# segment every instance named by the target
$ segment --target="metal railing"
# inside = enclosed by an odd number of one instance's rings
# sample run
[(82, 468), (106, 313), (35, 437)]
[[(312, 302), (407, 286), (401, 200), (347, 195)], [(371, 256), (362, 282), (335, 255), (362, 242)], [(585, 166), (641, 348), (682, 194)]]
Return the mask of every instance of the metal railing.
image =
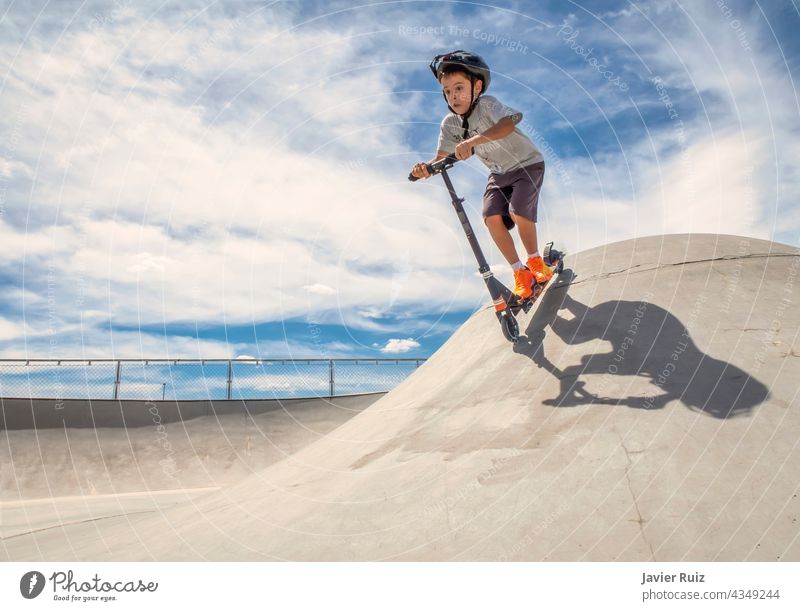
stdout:
[(0, 398), (82, 399), (142, 399), (146, 400), (243, 399), (313, 397), (388, 391), (401, 382), (427, 359), (413, 358), (338, 359), (218, 359), (0, 359)]

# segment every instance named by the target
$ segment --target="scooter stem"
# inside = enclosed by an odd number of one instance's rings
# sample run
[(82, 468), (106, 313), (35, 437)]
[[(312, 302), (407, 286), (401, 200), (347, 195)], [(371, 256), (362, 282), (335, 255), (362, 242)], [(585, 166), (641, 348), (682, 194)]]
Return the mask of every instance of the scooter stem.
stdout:
[[(479, 271), (485, 282), (498, 315), (509, 306), (515, 307), (519, 306), (519, 300), (517, 296), (498, 280), (494, 276), (479, 244), (463, 207), (464, 198), (459, 198), (446, 170), (459, 161), (455, 156), (450, 155), (431, 164), (427, 164), (427, 168), (430, 174), (441, 174), (451, 198), (452, 203), (479, 266)], [(409, 173), (409, 181), (415, 181), (419, 179)]]
[(472, 227), (463, 207), (464, 199), (458, 197), (446, 169), (443, 168), (440, 172), (444, 181), (451, 198), (451, 202), (456, 212), (465, 234), (479, 265), (479, 271), (483, 274), (490, 271), (489, 265), (476, 238)]
[(471, 248), (478, 263), (481, 275), (485, 282), (493, 302), (496, 311), (502, 311), (508, 306), (516, 306), (518, 302), (518, 297), (498, 280), (494, 276), (479, 244), (469, 220), (463, 207), (464, 198), (458, 198), (445, 165), (439, 169), (451, 198), (451, 202), (455, 210)]

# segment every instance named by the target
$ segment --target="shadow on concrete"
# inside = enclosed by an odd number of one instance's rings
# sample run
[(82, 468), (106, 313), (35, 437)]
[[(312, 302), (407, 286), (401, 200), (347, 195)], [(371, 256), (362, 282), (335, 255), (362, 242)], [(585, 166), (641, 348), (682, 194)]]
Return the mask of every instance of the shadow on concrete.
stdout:
[[(551, 372), (561, 383), (558, 397), (542, 401), (546, 406), (569, 407), (590, 404), (625, 406), (640, 409), (661, 409), (671, 401), (678, 399), (687, 407), (721, 419), (748, 414), (770, 396), (767, 387), (739, 367), (705, 354), (693, 341), (687, 325), (670, 312), (644, 299), (640, 301), (612, 300), (590, 307), (572, 298), (567, 292), (575, 274), (570, 270), (564, 270), (556, 284), (548, 291), (515, 350), (530, 357), (537, 365)], [(543, 342), (547, 325), (566, 345), (577, 345), (598, 340), (611, 342), (610, 352), (592, 352), (582, 356), (580, 364), (560, 368), (545, 356)], [(690, 309), (688, 327), (706, 323), (702, 295), (687, 304)], [(596, 394), (586, 391), (585, 377), (600, 375), (601, 380), (591, 384)], [(601, 396), (621, 387), (628, 396)], [(626, 375), (647, 379), (649, 384), (644, 386)]]

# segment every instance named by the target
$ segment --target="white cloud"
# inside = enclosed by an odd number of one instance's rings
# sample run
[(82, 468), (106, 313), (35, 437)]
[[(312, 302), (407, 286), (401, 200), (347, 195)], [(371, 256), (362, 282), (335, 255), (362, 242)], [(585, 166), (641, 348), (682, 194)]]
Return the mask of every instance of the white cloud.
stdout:
[(27, 164), (17, 160), (0, 158), (0, 177), (6, 178), (6, 179), (14, 177), (16, 175), (21, 175), (30, 178), (34, 175), (33, 169)]
[(410, 337), (406, 339), (392, 339), (388, 340), (385, 346), (381, 348), (381, 352), (388, 353), (404, 353), (416, 348), (420, 347), (420, 343)]
[[(627, 73), (644, 81), (644, 89), (625, 102), (625, 111), (630, 113), (632, 101), (642, 121), (629, 128), (618, 114), (620, 108), (603, 104), (608, 87), (594, 87), (582, 92), (574, 85), (563, 88), (560, 95), (574, 98), (562, 107), (577, 122), (565, 125), (580, 133), (585, 123), (607, 118), (603, 130), (615, 137), (625, 137), (613, 151), (563, 160), (571, 182), (566, 186), (552, 169), (546, 178), (540, 212), (541, 232), (565, 243), (573, 251), (636, 236), (690, 231), (737, 234), (772, 239), (791, 236), (783, 219), (794, 219), (800, 192), (800, 180), (787, 169), (800, 164), (800, 149), (795, 144), (800, 131), (800, 115), (796, 94), (788, 79), (788, 68), (781, 60), (764, 24), (743, 10), (726, 20), (714, 3), (681, 5), (655, 2), (636, 5), (643, 10), (604, 16), (611, 19), (603, 25), (582, 13), (578, 26), (582, 40), (598, 52), (619, 50), (610, 57), (615, 64), (628, 61)], [(729, 20), (737, 16), (747, 31), (750, 49), (746, 51)], [(668, 109), (657, 88), (646, 79), (660, 78), (673, 106)], [(621, 125), (634, 130), (639, 138), (613, 131)], [(596, 112), (586, 110), (597, 103)]]
[[(0, 59), (10, 67), (0, 107), (12, 130), (14, 152), (3, 151), (0, 172), (10, 180), (5, 205), (11, 212), (0, 223), (6, 269), (25, 273), (25, 321), (9, 321), (3, 336), (20, 346), (28, 329), (27, 350), (50, 351), (35, 335), (54, 323), (72, 338), (60, 345), (99, 354), (110, 351), (236, 354), (228, 343), (145, 338), (141, 347), (131, 338), (83, 327), (98, 324), (151, 325), (178, 321), (203, 325), (242, 324), (296, 318), (399, 334), (431, 332), (401, 317), (410, 311), (441, 312), (473, 308), (487, 297), (473, 273), (476, 265), (439, 180), (411, 185), (404, 180), (409, 164), (420, 156), (407, 140), (410, 121), (430, 121), (423, 148), (432, 148), (443, 105), (431, 79), (427, 91), (398, 93), (410, 73), (424, 70), (430, 50), (466, 42), (456, 37), (398, 36), (396, 25), (408, 22), (401, 6), (365, 7), (295, 28), (295, 6), (256, 10), (247, 18), (234, 18), (205, 5), (206, 11), (154, 15), (147, 23), (133, 10), (107, 12), (94, 30), (81, 29), (80, 20), (57, 37), (36, 32), (0, 43)], [(776, 219), (787, 219), (786, 232), (800, 224), (796, 204), (800, 191), (797, 105), (783, 65), (758, 21), (742, 14), (752, 51), (747, 54), (716, 6), (657, 4), (642, 8), (654, 25), (634, 10), (606, 15), (610, 28), (578, 12), (582, 39), (613, 57), (614, 69), (632, 79), (660, 75), (677, 102), (687, 136), (685, 151), (676, 146), (674, 125), (644, 125), (615, 150), (585, 158), (562, 155), (571, 185), (563, 185), (552, 167), (546, 177), (540, 212), (540, 236), (573, 250), (639, 235), (679, 231), (720, 231), (767, 237), (777, 232)], [(538, 56), (486, 47), (498, 71), (492, 88), (531, 105), (523, 109), (538, 129), (537, 113), (552, 104), (562, 124), (577, 130), (604, 114), (611, 121), (631, 110), (631, 101), (600, 81), (591, 67), (564, 73)], [(496, 8), (461, 16), (452, 5), (422, 8), (414, 19), (507, 33), (520, 26), (549, 58), (573, 52), (538, 22)], [(501, 261), (478, 215), (485, 170), (472, 162), (454, 176), (490, 262)], [(655, 91), (635, 99), (637, 112), (667, 114)], [(306, 354), (321, 348), (300, 343), (269, 348)]]
[[(628, 147), (628, 167), (608, 159), (572, 160), (569, 171), (577, 180), (567, 190), (554, 182), (545, 188), (540, 214), (540, 235), (554, 240), (571, 252), (638, 236), (691, 232), (731, 234), (770, 238), (770, 226), (763, 218), (757, 186), (759, 167), (753, 160), (766, 143), (754, 133), (750, 134), (751, 147), (741, 147), (741, 135), (737, 133), (719, 134), (714, 140), (699, 139), (677, 154), (666, 153), (663, 149), (672, 145), (670, 133), (653, 134), (652, 141)], [(649, 146), (657, 150), (648, 154)]]
[(323, 295), (332, 295), (337, 293), (337, 290), (329, 286), (320, 283), (316, 283), (311, 285), (304, 285), (303, 287), (307, 292), (312, 293)]
[(26, 330), (25, 326), (8, 319), (0, 317), (0, 341), (11, 339), (23, 336)]
[[(481, 288), (461, 281), (445, 293), (439, 292), (464, 250), (463, 238), (448, 232), (454, 221), (446, 205), (430, 205), (437, 192), (404, 182), (408, 162), (396, 155), (408, 151), (402, 137), (402, 122), (414, 113), (414, 94), (400, 106), (393, 99), (394, 73), (379, 65), (385, 51), (359, 69), (356, 56), (375, 42), (354, 28), (316, 27), (284, 33), (279, 22), (207, 20), (200, 15), (176, 28), (153, 19), (143, 31), (136, 16), (120, 14), (96, 31), (66, 31), (54, 50), (35, 38), (15, 59), (3, 106), (26, 106), (18, 155), (38, 160), (32, 195), (36, 215), (23, 227), (1, 223), (0, 232), (8, 250), (7, 266), (25, 266), (26, 289), (42, 297), (37, 308), (31, 299), (25, 316), (33, 326), (48, 318), (45, 295), (53, 300), (60, 325), (77, 324), (82, 305), (120, 325), (182, 321), (209, 325), (332, 315), (355, 327), (370, 328), (373, 322), (355, 312), (362, 303), (384, 315), (395, 315), (409, 304), (426, 300), (434, 309), (472, 304)], [(8, 43), (0, 52), (11, 60), (17, 51)], [(386, 125), (386, 104), (392, 104), (392, 125)], [(56, 286), (46, 284), (48, 272), (57, 278)], [(376, 163), (376, 151), (390, 154)], [(387, 275), (379, 271), (388, 265), (395, 271)]]

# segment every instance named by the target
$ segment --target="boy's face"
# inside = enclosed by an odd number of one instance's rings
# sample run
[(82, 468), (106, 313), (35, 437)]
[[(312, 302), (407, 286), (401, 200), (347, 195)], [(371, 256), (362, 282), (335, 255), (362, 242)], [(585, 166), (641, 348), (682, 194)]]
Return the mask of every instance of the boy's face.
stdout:
[[(467, 112), (470, 104), (470, 80), (466, 75), (460, 72), (455, 72), (442, 75), (440, 82), (449, 105), (458, 114), (463, 114)], [(473, 94), (473, 99), (477, 97), (481, 90), (482, 86), (480, 79), (476, 79)]]

